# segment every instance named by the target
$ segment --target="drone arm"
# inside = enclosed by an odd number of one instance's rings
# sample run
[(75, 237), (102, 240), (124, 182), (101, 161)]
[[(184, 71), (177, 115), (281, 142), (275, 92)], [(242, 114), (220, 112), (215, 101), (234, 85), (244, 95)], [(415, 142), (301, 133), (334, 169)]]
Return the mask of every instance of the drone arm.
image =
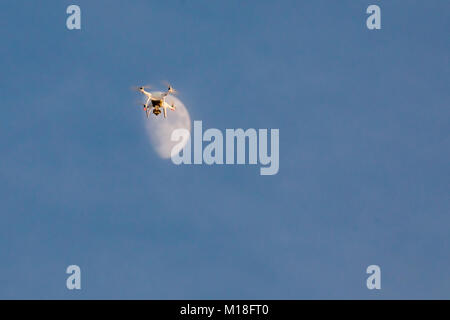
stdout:
[(173, 111), (175, 110), (175, 108), (174, 104), (171, 105), (165, 101), (164, 104), (165, 107), (168, 108)]

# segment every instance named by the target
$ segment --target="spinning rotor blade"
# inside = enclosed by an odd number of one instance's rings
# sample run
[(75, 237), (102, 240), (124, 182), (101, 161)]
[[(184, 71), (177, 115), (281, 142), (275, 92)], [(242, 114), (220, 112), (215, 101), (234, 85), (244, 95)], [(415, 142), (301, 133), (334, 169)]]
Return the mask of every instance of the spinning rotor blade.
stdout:
[(132, 86), (131, 89), (135, 91), (139, 91), (141, 87), (142, 88), (145, 89), (149, 89), (152, 87), (149, 85), (144, 85), (142, 86)]
[(144, 101), (140, 99), (136, 99), (134, 100), (134, 104), (135, 104), (139, 106), (145, 106), (145, 101)]
[(177, 90), (174, 89), (168, 81), (162, 81), (162, 82), (168, 89), (169, 93), (173, 94), (173, 95), (177, 94)]

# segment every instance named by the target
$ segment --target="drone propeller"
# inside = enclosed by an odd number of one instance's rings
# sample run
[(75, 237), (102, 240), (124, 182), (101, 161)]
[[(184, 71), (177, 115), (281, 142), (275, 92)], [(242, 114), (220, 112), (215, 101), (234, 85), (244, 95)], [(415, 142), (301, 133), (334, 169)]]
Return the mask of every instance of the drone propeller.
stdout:
[[(136, 105), (140, 107), (144, 107), (146, 106), (145, 101), (144, 101), (140, 99), (135, 99), (133, 104)], [(147, 105), (148, 108), (152, 107), (151, 106), (151, 104)]]
[(178, 93), (177, 90), (174, 89), (168, 81), (162, 81), (163, 84), (167, 87), (168, 87), (168, 92), (174, 95)]
[(145, 85), (141, 86), (132, 86), (131, 89), (135, 91), (139, 91), (141, 88), (144, 89), (149, 89), (152, 87), (149, 85)]

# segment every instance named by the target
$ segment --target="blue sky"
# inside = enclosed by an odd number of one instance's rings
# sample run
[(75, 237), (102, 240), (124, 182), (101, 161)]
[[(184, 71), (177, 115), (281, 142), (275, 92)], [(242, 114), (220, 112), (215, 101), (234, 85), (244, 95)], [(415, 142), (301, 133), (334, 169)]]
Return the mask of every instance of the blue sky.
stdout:
[[(0, 57), (2, 110), (0, 138), (0, 298), (73, 299), (83, 298), (168, 299), (226, 299), (230, 298), (305, 299), (450, 298), (449, 133), (450, 72), (449, 63), (450, 2), (444, 0), (422, 1), (130, 1), (76, 1), (49, 2), (5, 1), (0, 4)], [(259, 176), (259, 166), (177, 166), (156, 156), (144, 129), (142, 111), (134, 104), (138, 96), (128, 88), (139, 83), (158, 83), (164, 79), (174, 83), (193, 120), (202, 120), (204, 128), (278, 128), (280, 132), (280, 172), (274, 176)], [(366, 7), (376, 2), (382, 9), (382, 30), (370, 32), (366, 27)], [(74, 263), (82, 269), (82, 291), (67, 291), (65, 268)], [(365, 287), (367, 265), (378, 264), (382, 271), (382, 291), (370, 291)], [(82, 30), (66, 30), (66, 7), (74, 2), (82, 8)]]

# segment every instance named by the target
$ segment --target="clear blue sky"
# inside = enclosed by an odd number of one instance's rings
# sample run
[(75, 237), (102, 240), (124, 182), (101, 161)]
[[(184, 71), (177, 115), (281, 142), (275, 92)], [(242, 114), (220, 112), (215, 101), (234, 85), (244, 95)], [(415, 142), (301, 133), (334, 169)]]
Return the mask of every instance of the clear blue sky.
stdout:
[[(291, 299), (312, 298), (450, 298), (450, 139), (450, 77), (449, 58), (450, 2), (446, 0), (418, 1), (297, 1), (76, 1), (3, 1), (0, 5), (0, 89), (1, 95), (0, 156), (0, 298), (124, 298), (128, 299), (239, 298)], [(193, 120), (202, 120), (204, 128), (280, 128), (280, 170), (277, 176), (259, 176), (259, 166), (177, 166), (158, 157), (145, 134), (142, 111), (134, 103), (138, 96), (128, 88), (132, 85), (170, 80), (180, 92)], [(365, 287), (367, 265), (378, 264), (382, 270), (382, 291), (374, 292)], [(66, 7), (73, 2), (82, 8), (82, 30), (66, 30)], [(366, 7), (378, 3), (382, 11), (382, 30), (370, 32), (366, 27)], [(82, 271), (82, 291), (66, 290), (67, 265), (78, 264)]]

